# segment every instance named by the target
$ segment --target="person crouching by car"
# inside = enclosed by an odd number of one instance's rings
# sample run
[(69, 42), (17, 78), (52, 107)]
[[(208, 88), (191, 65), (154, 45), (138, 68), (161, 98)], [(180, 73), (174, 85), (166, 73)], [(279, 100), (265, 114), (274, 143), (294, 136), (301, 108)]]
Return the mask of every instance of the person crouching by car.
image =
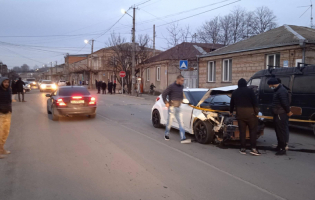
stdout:
[[(180, 108), (180, 106), (183, 100), (183, 91), (184, 77), (181, 75), (179, 75), (174, 83), (168, 86), (164, 92), (162, 93), (162, 97), (166, 107), (168, 108), (168, 118), (165, 133), (164, 139), (169, 141), (169, 134), (174, 116), (176, 118), (179, 126), (181, 141), (181, 143), (191, 143), (191, 139), (186, 139), (185, 135), (185, 131), (183, 122), (182, 115)], [(168, 95), (168, 102), (166, 99)]]
[(256, 148), (257, 133), (258, 119), (257, 117), (258, 113), (258, 104), (253, 90), (247, 87), (247, 83), (245, 79), (241, 78), (238, 82), (238, 88), (232, 94), (230, 106), (230, 113), (232, 116), (235, 106), (236, 110), (236, 117), (238, 121), (238, 125), (240, 134), (240, 140), (241, 144), (240, 153), (242, 154), (246, 154), (246, 133), (247, 127), (249, 128), (251, 149), (250, 153), (257, 156), (261, 154)]
[(5, 77), (1, 77), (3, 78), (0, 78), (0, 159), (5, 157), (3, 156), (10, 153), (10, 151), (5, 151), (4, 146), (5, 144), (10, 131), (11, 120), (12, 106), (12, 99), (9, 79)]
[(277, 137), (278, 144), (276, 149), (277, 151), (276, 155), (285, 155), (286, 153), (286, 144), (288, 140), (289, 131), (288, 126), (289, 117), (293, 115), (293, 114), (290, 110), (289, 95), (288, 90), (283, 87), (276, 78), (270, 78), (267, 83), (268, 84), (270, 88), (274, 90), (273, 98), (271, 107), (271, 111), (273, 115), (273, 120)]

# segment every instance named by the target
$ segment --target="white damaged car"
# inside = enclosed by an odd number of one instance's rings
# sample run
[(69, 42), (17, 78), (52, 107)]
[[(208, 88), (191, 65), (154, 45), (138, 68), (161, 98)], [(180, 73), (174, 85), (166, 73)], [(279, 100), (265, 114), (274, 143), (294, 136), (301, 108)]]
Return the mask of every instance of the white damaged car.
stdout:
[[(181, 111), (183, 115), (183, 124), (185, 131), (191, 134), (194, 134), (197, 142), (204, 144), (216, 141), (217, 142), (223, 142), (229, 140), (239, 140), (239, 136), (238, 123), (234, 116), (229, 116), (230, 100), (230, 95), (238, 86), (226, 86), (228, 87), (215, 88), (210, 90), (198, 88), (184, 89), (184, 97), (183, 102), (181, 105)], [(152, 108), (151, 117), (152, 123), (154, 127), (159, 128), (167, 125), (168, 109), (163, 102), (162, 95), (160, 95)], [(264, 124), (262, 120), (258, 119), (258, 127), (257, 140), (264, 132)], [(174, 118), (172, 125), (173, 128), (179, 129), (177, 120)], [(249, 133), (247, 129), (246, 138), (249, 139)]]

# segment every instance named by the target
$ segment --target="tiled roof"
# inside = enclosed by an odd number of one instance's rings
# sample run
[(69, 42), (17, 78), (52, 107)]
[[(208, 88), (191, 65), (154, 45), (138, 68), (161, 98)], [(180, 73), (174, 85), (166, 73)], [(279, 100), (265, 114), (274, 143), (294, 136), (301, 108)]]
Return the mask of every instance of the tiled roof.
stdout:
[(199, 57), (205, 57), (219, 55), (255, 50), (277, 47), (282, 46), (286, 46), (299, 44), (304, 41), (307, 43), (315, 43), (315, 30), (310, 28), (298, 26), (290, 25), (286, 25), (279, 27), (258, 35), (251, 37), (247, 39), (225, 47), (216, 50), (205, 55)]
[(195, 60), (197, 59), (197, 55), (202, 55), (209, 52), (222, 47), (224, 46), (220, 44), (196, 43), (192, 43), (184, 42), (174, 47), (163, 52), (158, 55), (148, 59), (146, 63), (156, 62), (160, 61), (169, 60)]

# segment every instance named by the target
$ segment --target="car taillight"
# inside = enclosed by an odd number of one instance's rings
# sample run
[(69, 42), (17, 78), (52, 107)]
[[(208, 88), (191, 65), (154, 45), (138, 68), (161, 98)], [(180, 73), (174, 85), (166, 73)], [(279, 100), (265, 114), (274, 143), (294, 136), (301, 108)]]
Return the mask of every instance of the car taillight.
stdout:
[(160, 97), (158, 97), (157, 96), (156, 101), (159, 101), (160, 99)]
[(59, 98), (57, 101), (57, 105), (60, 106), (66, 106), (66, 104), (62, 101), (64, 100)]
[(95, 105), (96, 103), (96, 98), (95, 97), (91, 97), (89, 104), (90, 105)]
[(82, 96), (73, 96), (72, 99), (82, 99)]

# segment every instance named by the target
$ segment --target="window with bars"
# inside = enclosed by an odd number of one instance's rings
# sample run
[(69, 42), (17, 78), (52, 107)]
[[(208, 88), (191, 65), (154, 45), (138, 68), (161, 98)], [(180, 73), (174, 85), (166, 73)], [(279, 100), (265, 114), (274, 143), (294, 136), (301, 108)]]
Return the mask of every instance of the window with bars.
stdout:
[(215, 82), (216, 69), (215, 68), (215, 62), (213, 61), (209, 61), (208, 64), (207, 72), (208, 78), (208, 82)]
[(222, 82), (231, 82), (232, 80), (232, 59), (225, 59), (223, 60), (222, 71)]
[(157, 67), (157, 81), (160, 81), (161, 71), (161, 67)]
[(150, 81), (150, 68), (147, 68), (146, 71), (146, 75), (147, 81)]

